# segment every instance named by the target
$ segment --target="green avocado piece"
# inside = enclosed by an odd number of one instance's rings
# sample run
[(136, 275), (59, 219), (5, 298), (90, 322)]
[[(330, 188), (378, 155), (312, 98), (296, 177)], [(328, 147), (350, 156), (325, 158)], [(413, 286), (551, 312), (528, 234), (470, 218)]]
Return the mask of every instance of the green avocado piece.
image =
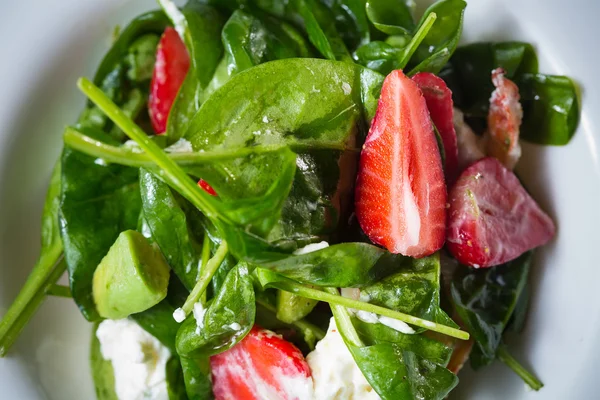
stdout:
[(102, 317), (110, 319), (122, 319), (132, 314), (144, 311), (157, 304), (166, 297), (170, 273), (170, 269), (160, 251), (151, 244), (142, 234), (132, 230), (128, 230), (121, 233), (95, 271), (93, 278), (93, 296), (99, 313)]
[(295, 322), (303, 318), (311, 312), (317, 304), (317, 300), (305, 298), (286, 291), (278, 290), (276, 316), (280, 321), (290, 324)]

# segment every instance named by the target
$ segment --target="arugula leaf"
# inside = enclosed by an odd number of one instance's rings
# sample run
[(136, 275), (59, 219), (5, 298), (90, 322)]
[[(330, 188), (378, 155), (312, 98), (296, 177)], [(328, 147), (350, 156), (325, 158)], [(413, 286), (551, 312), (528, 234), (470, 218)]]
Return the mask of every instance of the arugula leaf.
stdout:
[(90, 349), (90, 365), (95, 388), (96, 396), (97, 400), (119, 400), (115, 390), (115, 380), (113, 367), (111, 362), (103, 358), (100, 348), (100, 343), (96, 335), (98, 325), (97, 323), (93, 325)]
[(506, 264), (481, 270), (477, 270), (465, 267), (459, 268), (453, 280), (451, 289), (453, 301), (456, 311), (475, 340), (476, 345), (471, 355), (471, 364), (475, 369), (490, 364), (496, 357), (496, 353), (501, 342), (502, 335), (514, 311), (517, 301), (524, 289), (527, 282), (532, 256), (532, 252), (528, 252), (517, 259)]
[(187, 201), (171, 191), (167, 184), (163, 182), (146, 169), (140, 169), (140, 187), (144, 218), (152, 235), (152, 239), (157, 243), (169, 265), (185, 285), (188, 290), (192, 289), (198, 278), (201, 262), (202, 236), (198, 236), (198, 232), (194, 232), (191, 219), (203, 218), (198, 215), (194, 217), (193, 214), (199, 213), (196, 209), (187, 205)]
[(371, 285), (361, 289), (361, 297), (370, 303), (382, 306), (415, 316), (450, 326), (458, 327), (446, 313), (440, 308), (440, 255), (437, 253), (431, 256), (418, 259), (414, 259), (407, 257), (397, 259), (396, 268), (398, 272)]
[(366, 2), (366, 12), (370, 22), (379, 30), (390, 35), (407, 35), (412, 33), (415, 28), (412, 12), (413, 11), (406, 0), (370, 0)]
[[(65, 146), (62, 157), (61, 199), (59, 213), (61, 232), (65, 257), (68, 266), (70, 287), (74, 299), (86, 319), (94, 321), (99, 319), (92, 295), (92, 278), (96, 268), (118, 236), (122, 231), (136, 228), (141, 206), (137, 169), (115, 165), (107, 165), (103, 162)], [(82, 131), (99, 140), (115, 144), (106, 134), (93, 129), (80, 127)]]
[(202, 329), (197, 330), (197, 321), (193, 318), (188, 318), (182, 325), (177, 335), (177, 350), (179, 354), (188, 357), (208, 356), (220, 353), (227, 350), (237, 343), (249, 332), (253, 325), (256, 311), (254, 290), (252, 280), (249, 274), (249, 266), (245, 263), (240, 263), (228, 273), (226, 280), (217, 295), (208, 306), (201, 322), (203, 325)]
[(438, 73), (448, 61), (456, 49), (462, 33), (464, 11), (467, 4), (464, 0), (441, 0), (430, 6), (425, 12), (419, 24), (420, 28), (431, 14), (437, 14), (437, 19), (433, 26), (428, 32), (427, 36), (422, 40), (419, 47), (410, 61), (410, 65), (411, 69), (408, 75), (412, 75), (418, 72), (427, 72)]
[(489, 98), (494, 89), (490, 76), (490, 70), (500, 67), (506, 69), (506, 76), (518, 85), (523, 109), (523, 120), (520, 132), (521, 138), (534, 143), (552, 145), (565, 145), (570, 141), (578, 127), (580, 116), (580, 103), (577, 89), (573, 81), (567, 77), (539, 74), (537, 57), (533, 48), (530, 44), (519, 42), (504, 42), (496, 43), (482, 42), (459, 47), (448, 65), (441, 74), (453, 91), (453, 99), (457, 107), (465, 111), (471, 125), (483, 131), (487, 124), (486, 118), (489, 107)]

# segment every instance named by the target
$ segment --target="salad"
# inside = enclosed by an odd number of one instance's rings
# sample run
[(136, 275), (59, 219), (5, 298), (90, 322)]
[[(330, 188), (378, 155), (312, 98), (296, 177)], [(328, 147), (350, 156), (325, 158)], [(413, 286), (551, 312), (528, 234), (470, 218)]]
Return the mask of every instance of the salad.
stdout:
[[(80, 79), (77, 86), (89, 98), (77, 122), (64, 130), (64, 149), (51, 177), (43, 215), (41, 254), (22, 290), (0, 323), (0, 355), (5, 356), (47, 295), (71, 298), (94, 328), (89, 351), (97, 399), (317, 399), (444, 399), (459, 384), (458, 373), (467, 360), (475, 370), (501, 360), (535, 390), (543, 388), (540, 379), (520, 364), (505, 343), (505, 333), (522, 331), (527, 315), (533, 252), (556, 236), (555, 222), (541, 209), (513, 171), (521, 156), (520, 140), (543, 145), (567, 145), (580, 121), (576, 86), (568, 77), (540, 74), (534, 46), (521, 42), (479, 42), (460, 46), (465, 0), (439, 0), (417, 17), (412, 0), (189, 1), (179, 9), (171, 0), (159, 0), (159, 10), (142, 14), (118, 31), (93, 80)], [(67, 271), (69, 287), (56, 283)]]

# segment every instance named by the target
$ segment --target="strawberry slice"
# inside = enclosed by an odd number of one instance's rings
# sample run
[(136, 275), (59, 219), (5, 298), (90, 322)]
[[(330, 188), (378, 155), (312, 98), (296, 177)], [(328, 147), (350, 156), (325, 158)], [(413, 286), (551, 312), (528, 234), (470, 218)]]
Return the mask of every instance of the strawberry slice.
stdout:
[(198, 182), (198, 184), (204, 191), (213, 196), (217, 196), (217, 194), (216, 192), (205, 180), (201, 179)]
[(356, 190), (355, 213), (362, 229), (374, 243), (385, 246), (390, 252), (415, 257), (430, 255), (442, 247), (445, 238), (446, 202), (446, 189), (440, 154), (425, 99), (417, 84), (397, 69), (389, 74), (384, 81), (376, 114), (361, 153)]
[(313, 385), (309, 366), (301, 352), (293, 345), (272, 332), (255, 326), (241, 342), (227, 351), (210, 358), (212, 374), (213, 391), (216, 400), (234, 399), (255, 400), (301, 400), (314, 398)]
[(496, 158), (502, 162), (508, 168), (512, 169), (520, 157), (521, 153), (521, 148), (519, 142), (519, 132), (523, 113), (520, 101), (519, 89), (516, 84), (504, 76), (505, 72), (502, 68), (498, 68), (492, 71), (492, 82), (496, 88), (493, 92), (490, 99), (490, 106), (487, 119), (488, 125), (488, 129), (486, 133), (487, 147), (487, 154)]
[(529, 250), (546, 243), (554, 236), (555, 227), (551, 219), (537, 204), (522, 186), (514, 173), (502, 165), (497, 159), (489, 157), (478, 161), (464, 171), (459, 178), (450, 193), (450, 206), (447, 236), (447, 248), (459, 262), (478, 268), (502, 264), (514, 259)]
[(171, 27), (167, 27), (160, 39), (157, 49), (155, 65), (151, 82), (150, 95), (148, 104), (151, 121), (154, 129), (157, 134), (161, 134), (166, 131), (168, 116), (173, 103), (189, 69), (190, 63), (190, 59), (185, 45), (176, 31)]
[(444, 80), (431, 73), (425, 72), (421, 72), (413, 76), (412, 80), (417, 83), (422, 92), (427, 104), (430, 115), (441, 137), (445, 154), (445, 163), (444, 168), (448, 185), (451, 186), (458, 174), (458, 155), (457, 136), (453, 122), (453, 108), (452, 93), (444, 81)]

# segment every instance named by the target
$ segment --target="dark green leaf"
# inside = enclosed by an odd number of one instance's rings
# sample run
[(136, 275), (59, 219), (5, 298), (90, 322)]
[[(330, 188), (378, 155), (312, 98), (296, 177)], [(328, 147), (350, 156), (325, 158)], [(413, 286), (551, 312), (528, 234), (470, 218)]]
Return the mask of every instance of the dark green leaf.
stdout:
[(135, 40), (131, 45), (125, 60), (129, 68), (127, 75), (131, 81), (139, 82), (150, 81), (153, 72), (156, 59), (156, 50), (160, 37), (156, 34), (146, 34)]
[(92, 335), (90, 349), (90, 365), (95, 388), (96, 398), (99, 400), (119, 400), (115, 390), (115, 383), (114, 372), (111, 361), (103, 359), (100, 347), (100, 343), (96, 335), (98, 324), (94, 324), (92, 331)]
[(412, 33), (415, 27), (411, 9), (406, 0), (370, 0), (366, 2), (366, 9), (367, 15), (371, 23), (379, 30), (390, 35), (400, 35)]
[(170, 349), (172, 353), (175, 353), (175, 339), (180, 325), (173, 319), (173, 313), (176, 307), (170, 304), (168, 299), (165, 299), (153, 307), (143, 312), (131, 315), (130, 318), (134, 320), (141, 327), (161, 342), (162, 344)]
[(433, 362), (419, 357), (414, 352), (402, 350), (398, 345), (391, 343), (382, 343), (369, 346), (358, 347), (347, 344), (354, 358), (367, 380), (383, 400), (402, 400), (423, 399), (442, 400), (458, 383), (458, 378), (445, 368)]
[(62, 248), (62, 244), (60, 234), (59, 220), (58, 216), (61, 198), (61, 163), (60, 160), (55, 164), (51, 177), (46, 196), (42, 214), (41, 239), (41, 244), (40, 259), (47, 256), (45, 255), (50, 253), (52, 248)]
[(471, 363), (476, 368), (489, 364), (494, 360), (504, 331), (515, 309), (516, 304), (526, 284), (530, 267), (532, 252), (528, 252), (515, 260), (499, 266), (478, 270), (460, 266), (452, 283), (452, 298), (457, 312), (471, 334), (476, 343), (472, 356)]
[[(157, 243), (170, 266), (187, 288), (191, 290), (197, 281), (201, 264), (202, 236), (198, 236), (193, 230), (190, 218), (194, 218), (193, 214), (188, 216), (182, 208), (182, 204), (187, 201), (171, 191), (167, 184), (163, 182), (146, 169), (140, 169), (140, 187), (144, 217), (152, 236), (153, 241)], [(184, 204), (190, 214), (200, 213), (189, 205)], [(201, 216), (195, 216), (197, 220)]]
[[(92, 278), (96, 268), (118, 236), (123, 231), (136, 228), (141, 206), (137, 169), (115, 165), (107, 165), (102, 161), (65, 147), (62, 156), (62, 175), (60, 213), (61, 236), (63, 241), (65, 258), (68, 266), (70, 286), (73, 297), (86, 319), (93, 321), (99, 318), (92, 296)], [(82, 129), (86, 134), (112, 144), (111, 140), (105, 134), (89, 129)]]
[(365, 0), (323, 0), (334, 16), (336, 28), (349, 51), (353, 51), (359, 46), (369, 42), (370, 38), (370, 29), (365, 8)]
[(178, 357), (171, 357), (168, 361), (166, 365), (166, 375), (167, 391), (169, 400), (188, 400), (186, 393), (184, 378), (182, 367), (180, 361)]
[(396, 68), (403, 53), (402, 49), (381, 41), (373, 41), (358, 48), (355, 54), (356, 59), (358, 63), (382, 74), (387, 74)]
[(207, 357), (193, 358), (181, 357), (181, 362), (184, 376), (186, 392), (189, 400), (210, 400), (214, 399), (211, 380), (209, 358)]
[(230, 271), (220, 291), (209, 305), (201, 322), (202, 327), (197, 330), (197, 321), (193, 318), (188, 318), (181, 327), (177, 336), (177, 349), (179, 354), (186, 357), (208, 356), (220, 353), (230, 348), (241, 340), (251, 329), (254, 323), (256, 309), (254, 290), (247, 263), (240, 263)]
[(413, 259), (409, 257), (397, 258), (395, 265), (395, 270), (400, 271), (371, 285), (361, 289), (361, 297), (370, 303), (396, 310), (404, 313), (449, 326), (458, 327), (440, 307), (440, 263), (439, 253), (419, 259)]
[(437, 18), (433, 26), (429, 31), (410, 61), (411, 71), (411, 75), (417, 72), (427, 72), (438, 73), (448, 61), (456, 49), (462, 33), (463, 18), (464, 10), (467, 3), (463, 0), (442, 0), (435, 3), (428, 8), (423, 16), (419, 25), (423, 24), (428, 15), (432, 13), (436, 14)]

